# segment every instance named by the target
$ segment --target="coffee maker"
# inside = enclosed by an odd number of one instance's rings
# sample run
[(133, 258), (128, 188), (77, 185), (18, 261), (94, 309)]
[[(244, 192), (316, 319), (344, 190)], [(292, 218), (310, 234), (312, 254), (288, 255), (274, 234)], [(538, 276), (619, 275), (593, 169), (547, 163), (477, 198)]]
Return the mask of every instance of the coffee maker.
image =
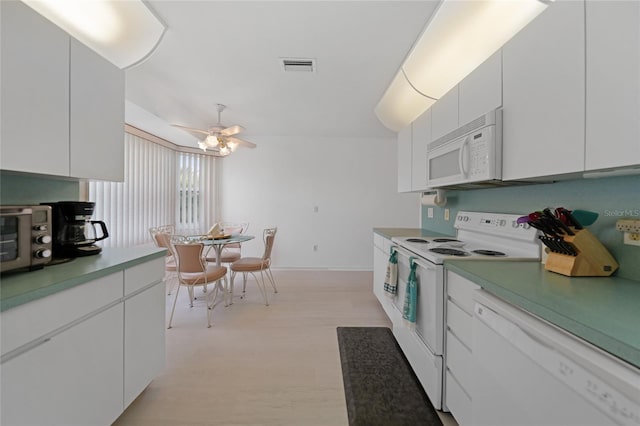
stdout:
[[(73, 258), (98, 254), (102, 251), (102, 248), (96, 245), (95, 242), (105, 239), (109, 236), (106, 226), (104, 222), (91, 220), (94, 212), (95, 203), (91, 202), (62, 201), (53, 203), (41, 203), (52, 206), (53, 238), (53, 254), (54, 258)], [(100, 229), (100, 235), (97, 233), (96, 224)]]

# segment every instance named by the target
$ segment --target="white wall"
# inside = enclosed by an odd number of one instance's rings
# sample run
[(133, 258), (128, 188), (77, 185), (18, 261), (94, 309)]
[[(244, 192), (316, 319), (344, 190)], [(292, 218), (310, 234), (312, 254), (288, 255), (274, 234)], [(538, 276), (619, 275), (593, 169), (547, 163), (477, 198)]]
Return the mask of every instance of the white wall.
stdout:
[[(272, 225), (278, 227), (272, 259), (275, 268), (325, 268), (370, 270), (372, 266), (372, 227), (420, 227), (420, 198), (418, 194), (397, 194), (397, 147), (395, 139), (348, 138), (323, 138), (301, 139), (290, 137), (250, 138), (259, 146), (254, 149), (240, 148), (230, 156), (219, 160), (221, 186), (220, 190), (221, 220), (250, 222), (249, 234), (255, 235), (256, 239), (243, 245), (243, 256), (259, 256), (262, 252), (261, 230)], [(313, 251), (313, 245), (318, 245), (318, 251)]]

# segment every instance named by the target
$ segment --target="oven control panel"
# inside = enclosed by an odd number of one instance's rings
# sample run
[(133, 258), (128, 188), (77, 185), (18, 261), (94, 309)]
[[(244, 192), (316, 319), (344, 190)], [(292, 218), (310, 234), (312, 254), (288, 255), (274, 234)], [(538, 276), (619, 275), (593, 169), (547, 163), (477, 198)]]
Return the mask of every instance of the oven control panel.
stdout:
[(467, 212), (461, 211), (456, 214), (455, 228), (462, 230), (496, 233), (503, 236), (508, 236), (516, 239), (531, 240), (535, 240), (537, 231), (526, 223), (522, 224), (518, 224), (517, 219), (522, 215), (496, 213), (474, 212)]

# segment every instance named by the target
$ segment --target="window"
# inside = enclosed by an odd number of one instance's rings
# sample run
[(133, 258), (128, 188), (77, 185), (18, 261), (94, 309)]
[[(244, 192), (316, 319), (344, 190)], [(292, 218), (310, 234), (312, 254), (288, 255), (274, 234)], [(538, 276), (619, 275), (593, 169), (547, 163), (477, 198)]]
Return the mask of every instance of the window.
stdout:
[(105, 221), (111, 236), (101, 242), (104, 247), (121, 247), (132, 246), (151, 242), (148, 228), (168, 224), (175, 224), (177, 234), (202, 234), (215, 222), (216, 190), (215, 157), (208, 155), (177, 151), (175, 146), (167, 143), (161, 144), (152, 141), (153, 137), (140, 137), (145, 134), (137, 130), (136, 134), (125, 133), (125, 179), (122, 183), (112, 182), (90, 181), (88, 199), (96, 204), (94, 218)]
[(215, 204), (215, 168), (214, 157), (191, 153), (179, 152), (178, 157), (178, 199), (176, 229), (182, 233), (191, 234), (203, 233), (213, 225), (215, 214), (213, 210)]

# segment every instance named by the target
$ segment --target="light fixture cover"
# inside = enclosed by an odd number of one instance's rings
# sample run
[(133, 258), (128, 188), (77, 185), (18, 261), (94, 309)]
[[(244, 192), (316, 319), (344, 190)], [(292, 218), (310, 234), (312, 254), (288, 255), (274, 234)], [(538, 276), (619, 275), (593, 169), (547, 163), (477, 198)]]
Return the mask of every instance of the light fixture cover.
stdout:
[(415, 90), (408, 82), (401, 69), (397, 74), (389, 87), (373, 111), (385, 127), (397, 132), (408, 124), (414, 121), (422, 112), (426, 110), (434, 104), (436, 100), (422, 95)]
[[(545, 9), (551, 0), (443, 0), (409, 53), (391, 84), (374, 110), (382, 123), (392, 130), (397, 131), (406, 126), (499, 49), (511, 38)], [(408, 88), (432, 101), (405, 103), (409, 96), (403, 92)], [(398, 82), (403, 78), (407, 80), (407, 85)]]
[(153, 52), (160, 41), (166, 29), (164, 25), (141, 0), (23, 0), (23, 2), (83, 43), (120, 68), (127, 68), (141, 62)]

